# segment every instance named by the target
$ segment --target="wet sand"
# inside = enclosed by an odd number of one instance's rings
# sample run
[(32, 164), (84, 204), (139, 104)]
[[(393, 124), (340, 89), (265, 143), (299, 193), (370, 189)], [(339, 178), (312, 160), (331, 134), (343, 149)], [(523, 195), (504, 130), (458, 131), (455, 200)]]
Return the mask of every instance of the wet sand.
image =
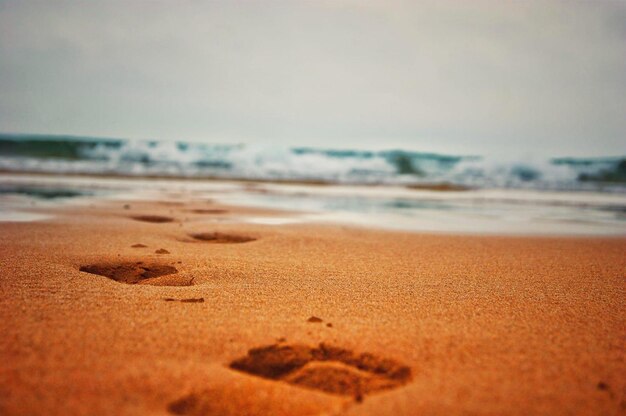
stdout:
[(0, 223), (0, 413), (62, 415), (253, 415), (578, 414), (617, 415), (626, 413), (626, 238), (571, 238), (426, 235), (309, 224), (272, 226), (249, 224), (238, 220), (245, 215), (277, 215), (269, 211), (229, 207), (179, 197), (159, 202), (117, 201), (57, 209), (52, 220), (28, 223)]

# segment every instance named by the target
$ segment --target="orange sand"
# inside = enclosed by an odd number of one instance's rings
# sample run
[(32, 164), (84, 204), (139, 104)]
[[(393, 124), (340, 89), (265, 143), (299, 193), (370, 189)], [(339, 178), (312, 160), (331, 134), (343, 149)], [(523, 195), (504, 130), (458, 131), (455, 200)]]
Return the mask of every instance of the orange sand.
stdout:
[(626, 238), (536, 238), (424, 235), (316, 225), (262, 226), (237, 222), (239, 216), (260, 211), (238, 209), (180, 198), (170, 203), (118, 202), (57, 210), (55, 219), (42, 223), (0, 223), (0, 414), (91, 415), (316, 415), (583, 414), (616, 415), (626, 413), (626, 283)]

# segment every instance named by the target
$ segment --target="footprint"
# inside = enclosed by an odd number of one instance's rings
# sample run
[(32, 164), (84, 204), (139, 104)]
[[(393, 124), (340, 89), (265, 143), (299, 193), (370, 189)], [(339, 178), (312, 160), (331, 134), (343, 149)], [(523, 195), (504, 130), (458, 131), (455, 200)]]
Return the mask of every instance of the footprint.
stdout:
[(184, 303), (203, 303), (205, 302), (204, 298), (185, 298), (183, 299), (167, 298), (162, 299), (167, 302), (172, 302), (176, 301)]
[(257, 239), (255, 238), (243, 235), (229, 234), (217, 232), (212, 233), (200, 233), (190, 234), (190, 238), (191, 237), (196, 240), (206, 242), (226, 244), (229, 243), (244, 243), (254, 241)]
[(188, 211), (194, 213), (199, 214), (224, 214), (229, 212), (228, 210), (222, 209), (193, 209)]
[(165, 216), (153, 215), (140, 215), (136, 216), (129, 217), (131, 218), (138, 221), (154, 223), (167, 223), (172, 222), (175, 220), (173, 218)]
[(80, 271), (107, 277), (118, 282), (130, 284), (136, 284), (149, 279), (168, 275), (175, 274), (179, 271), (173, 266), (157, 264), (145, 264), (140, 262), (136, 263), (109, 263), (86, 265), (80, 267)]
[(354, 397), (357, 401), (361, 401), (365, 395), (402, 386), (411, 380), (411, 369), (393, 360), (379, 357), (368, 353), (358, 354), (346, 349), (330, 346), (322, 343), (317, 348), (299, 344), (276, 344), (249, 350), (248, 355), (232, 362), (229, 368), (273, 380), (282, 381), (302, 387), (319, 390), (329, 393)]

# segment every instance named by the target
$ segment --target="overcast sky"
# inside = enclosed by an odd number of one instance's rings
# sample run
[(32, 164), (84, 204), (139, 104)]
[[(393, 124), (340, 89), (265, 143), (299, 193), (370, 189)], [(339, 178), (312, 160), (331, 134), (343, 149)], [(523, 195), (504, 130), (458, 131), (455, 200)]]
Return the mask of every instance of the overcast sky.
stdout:
[(103, 1), (0, 1), (0, 131), (182, 140), (376, 148), (400, 147), (449, 153), (500, 153), (567, 155), (597, 155), (626, 154), (626, 2), (586, 2), (541, 0), (536, 2), (418, 1), (279, 2)]

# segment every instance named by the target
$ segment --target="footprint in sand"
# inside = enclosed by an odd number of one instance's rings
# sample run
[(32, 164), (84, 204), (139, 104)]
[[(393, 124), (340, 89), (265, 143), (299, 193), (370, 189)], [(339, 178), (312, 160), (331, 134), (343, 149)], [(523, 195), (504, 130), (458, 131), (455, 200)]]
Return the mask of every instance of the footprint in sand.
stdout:
[[(315, 316), (312, 316), (306, 320), (309, 323), (323, 323), (323, 319), (320, 318)], [(326, 323), (326, 327), (332, 328), (333, 327), (332, 323), (328, 322), (330, 323)]]
[(204, 242), (224, 244), (243, 243), (254, 241), (257, 239), (255, 238), (243, 235), (231, 234), (216, 232), (210, 233), (201, 233), (189, 234), (194, 240)]
[(361, 401), (365, 395), (402, 386), (411, 380), (411, 369), (393, 360), (379, 357), (368, 353), (359, 354), (347, 349), (322, 344), (316, 347), (299, 344), (277, 344), (251, 349), (247, 355), (232, 362), (230, 368), (250, 374), (269, 379), (286, 382), (295, 385), (334, 394), (354, 397), (357, 401)]
[(181, 299), (169, 298), (163, 298), (164, 301), (169, 302), (173, 302), (192, 303), (203, 303), (205, 302), (204, 298), (185, 298)]
[(139, 215), (137, 216), (133, 216), (129, 218), (131, 218), (138, 221), (154, 223), (167, 223), (172, 222), (175, 220), (171, 217), (155, 215)]
[(160, 201), (159, 204), (164, 206), (179, 207), (185, 206), (185, 203), (181, 202), (173, 201)]
[(174, 266), (153, 263), (149, 265), (142, 262), (127, 262), (125, 263), (108, 263), (94, 264), (81, 266), (79, 270), (82, 272), (103, 276), (118, 282), (129, 284), (153, 284), (173, 286), (189, 286), (193, 283), (187, 280), (183, 281), (175, 279), (164, 282), (157, 282), (152, 279), (175, 274), (179, 271)]
[(222, 209), (191, 209), (193, 210), (189, 210), (189, 212), (199, 214), (225, 214), (229, 212), (228, 210)]

